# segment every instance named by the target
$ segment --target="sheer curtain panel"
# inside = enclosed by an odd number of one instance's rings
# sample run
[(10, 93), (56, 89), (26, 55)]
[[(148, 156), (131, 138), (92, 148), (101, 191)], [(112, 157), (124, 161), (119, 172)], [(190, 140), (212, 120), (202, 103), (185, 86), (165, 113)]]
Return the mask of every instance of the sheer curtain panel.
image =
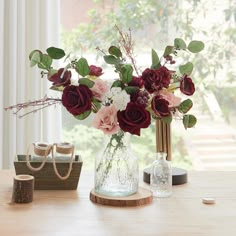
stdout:
[(12, 168), (14, 159), (16, 154), (25, 154), (27, 146), (32, 143), (38, 141), (54, 142), (60, 140), (61, 121), (60, 116), (60, 107), (48, 108), (26, 116), (20, 119), (10, 111), (4, 111), (4, 107), (23, 102), (43, 98), (46, 94), (50, 96), (48, 89), (49, 85), (47, 79), (40, 78), (40, 72), (38, 68), (30, 68), (28, 56), (33, 49), (40, 49), (45, 51), (47, 47), (59, 45), (59, 18), (60, 0), (0, 0), (0, 91), (2, 95), (0, 102), (0, 126), (1, 130), (0, 141), (0, 168)]

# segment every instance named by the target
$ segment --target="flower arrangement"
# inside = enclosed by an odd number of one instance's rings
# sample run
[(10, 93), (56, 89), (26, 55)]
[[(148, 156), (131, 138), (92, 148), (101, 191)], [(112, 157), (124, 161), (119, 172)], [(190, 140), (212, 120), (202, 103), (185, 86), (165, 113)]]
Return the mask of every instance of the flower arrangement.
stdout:
[[(118, 32), (120, 36), (120, 46), (111, 46), (106, 53), (99, 48), (96, 49), (104, 54), (104, 59), (106, 63), (114, 67), (118, 77), (111, 83), (102, 79), (103, 69), (96, 65), (90, 65), (84, 57), (72, 59), (68, 55), (65, 60), (69, 63), (63, 68), (52, 68), (53, 60), (59, 60), (66, 56), (64, 50), (53, 47), (48, 48), (45, 54), (39, 50), (32, 51), (29, 56), (31, 66), (37, 66), (42, 70), (41, 75), (47, 79), (51, 84), (51, 89), (59, 91), (62, 94), (60, 98), (53, 98), (45, 97), (37, 101), (22, 103), (6, 108), (7, 109), (16, 109), (15, 115), (24, 108), (33, 107), (34, 109), (20, 116), (28, 114), (52, 105), (60, 103), (78, 120), (86, 119), (91, 113), (95, 113), (92, 125), (96, 128), (101, 130), (106, 134), (113, 135), (118, 133), (119, 131), (128, 132), (134, 135), (141, 135), (141, 129), (149, 127), (151, 123), (151, 119), (160, 119), (166, 122), (171, 123), (173, 116), (182, 119), (185, 129), (190, 128), (196, 124), (197, 120), (195, 116), (187, 113), (191, 108), (193, 104), (190, 98), (181, 101), (181, 98), (176, 96), (174, 93), (177, 89), (183, 94), (189, 96), (193, 95), (195, 91), (195, 86), (190, 76), (193, 69), (193, 64), (189, 62), (179, 66), (178, 70), (168, 69), (169, 66), (173, 67), (176, 61), (180, 51), (191, 53), (198, 53), (204, 48), (204, 44), (200, 41), (192, 41), (187, 45), (181, 38), (175, 38), (173, 46), (167, 46), (164, 51), (163, 55), (159, 57), (156, 51), (152, 49), (150, 67), (140, 71), (136, 63), (133, 48), (131, 32), (124, 33), (117, 27)], [(75, 81), (72, 78), (72, 70), (77, 74)]]
[[(63, 49), (52, 47), (48, 48), (45, 54), (39, 50), (33, 50), (29, 56), (31, 66), (37, 66), (42, 70), (41, 75), (47, 79), (51, 85), (50, 89), (56, 90), (61, 93), (61, 98), (54, 98), (46, 96), (39, 100), (16, 104), (5, 109), (15, 109), (14, 113), (17, 114), (23, 109), (33, 107), (30, 111), (19, 116), (21, 117), (53, 105), (62, 104), (70, 114), (79, 120), (85, 119), (93, 113), (92, 126), (104, 132), (107, 136), (109, 140), (104, 149), (101, 156), (96, 158), (95, 167), (95, 191), (102, 194), (114, 196), (126, 196), (137, 192), (138, 188), (138, 165), (135, 157), (129, 149), (127, 143), (127, 133), (139, 136), (141, 135), (141, 130), (150, 126), (152, 119), (170, 123), (173, 117), (182, 120), (185, 128), (191, 128), (196, 124), (197, 120), (195, 116), (187, 113), (192, 108), (193, 104), (190, 98), (183, 100), (179, 97), (175, 95), (175, 90), (187, 96), (193, 95), (195, 91), (195, 86), (190, 76), (193, 69), (193, 65), (190, 61), (181, 65), (175, 70), (169, 68), (175, 65), (180, 52), (181, 51), (189, 53), (198, 53), (204, 48), (204, 44), (200, 41), (192, 41), (187, 45), (181, 38), (175, 38), (173, 46), (166, 46), (163, 54), (160, 58), (153, 48), (151, 54), (151, 66), (142, 70), (137, 66), (134, 54), (131, 32), (123, 33), (117, 26), (116, 28), (120, 36), (119, 45), (110, 47), (107, 52), (97, 48), (103, 55), (104, 62), (113, 67), (117, 74), (117, 78), (113, 80), (106, 80), (102, 79), (104, 72), (100, 66), (96, 65), (91, 65), (84, 57), (71, 59), (70, 54), (67, 57)], [(52, 68), (53, 60), (58, 60), (65, 57), (66, 65), (62, 68)]]

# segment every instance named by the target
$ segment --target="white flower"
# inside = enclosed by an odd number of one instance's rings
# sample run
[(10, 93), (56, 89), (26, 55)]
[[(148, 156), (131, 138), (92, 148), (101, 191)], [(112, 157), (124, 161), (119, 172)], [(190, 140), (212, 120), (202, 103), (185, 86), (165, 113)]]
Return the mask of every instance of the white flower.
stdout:
[(130, 102), (130, 95), (125, 92), (127, 91), (124, 90), (120, 91), (120, 92), (116, 94), (112, 97), (113, 103), (117, 110), (121, 110), (121, 111), (126, 109), (127, 104)]

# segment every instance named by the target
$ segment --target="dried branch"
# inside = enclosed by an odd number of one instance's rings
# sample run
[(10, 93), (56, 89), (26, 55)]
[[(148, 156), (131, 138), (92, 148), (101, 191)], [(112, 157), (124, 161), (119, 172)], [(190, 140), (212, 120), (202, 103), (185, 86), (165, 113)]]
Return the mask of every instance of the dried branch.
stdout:
[(13, 110), (13, 114), (17, 115), (22, 109), (26, 109), (30, 107), (34, 107), (33, 109), (28, 112), (24, 113), (23, 115), (19, 115), (19, 118), (21, 118), (31, 113), (34, 113), (38, 111), (53, 105), (57, 105), (57, 104), (61, 103), (61, 99), (57, 98), (50, 98), (46, 96), (43, 98), (38, 100), (26, 102), (24, 103), (19, 103), (15, 105), (14, 105), (4, 108), (4, 110)]
[(120, 40), (119, 41), (121, 46), (126, 53), (127, 56), (130, 60), (132, 64), (137, 75), (138, 77), (139, 75), (139, 73), (137, 68), (135, 58), (134, 60), (133, 46), (134, 48), (132, 37), (131, 31), (129, 28), (129, 32), (125, 34), (123, 33), (117, 25), (115, 25), (115, 27), (118, 32), (120, 36)]

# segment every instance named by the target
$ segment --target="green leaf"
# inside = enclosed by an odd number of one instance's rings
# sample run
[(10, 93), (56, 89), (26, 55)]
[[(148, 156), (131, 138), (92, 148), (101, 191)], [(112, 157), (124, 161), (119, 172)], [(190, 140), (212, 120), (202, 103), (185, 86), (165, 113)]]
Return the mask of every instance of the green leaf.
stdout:
[(190, 128), (192, 128), (197, 122), (197, 120), (195, 116), (191, 115), (184, 115), (183, 118), (183, 122), (185, 129)]
[(165, 57), (170, 54), (174, 52), (174, 47), (172, 46), (166, 46), (163, 56), (164, 57)]
[(112, 85), (111, 88), (114, 87), (118, 87), (123, 88), (124, 85), (122, 81), (120, 80), (115, 80)]
[(49, 77), (55, 74), (56, 72), (57, 74), (57, 70), (52, 68), (50, 69), (49, 70), (48, 77), (49, 75)]
[(180, 38), (175, 38), (174, 42), (174, 46), (178, 49), (186, 49), (186, 45), (185, 41)]
[(111, 46), (108, 51), (109, 51), (110, 54), (115, 56), (118, 57), (122, 57), (122, 53), (120, 49), (119, 48), (115, 46)]
[(32, 67), (39, 63), (40, 63), (41, 59), (42, 59), (42, 55), (43, 55), (41, 51), (37, 50), (32, 51), (29, 55), (30, 63), (31, 68)]
[(172, 116), (171, 115), (167, 117), (162, 117), (162, 119), (165, 123), (170, 124), (172, 121)]
[(52, 59), (60, 59), (64, 57), (65, 55), (65, 54), (64, 50), (63, 50), (59, 48), (54, 47), (50, 47), (46, 50), (48, 54)]
[(128, 86), (123, 89), (129, 94), (132, 94), (136, 92), (139, 88), (140, 87), (132, 86)]
[(121, 60), (112, 55), (106, 55), (105, 54), (104, 59), (107, 64), (112, 64), (116, 65), (120, 63), (121, 61)]
[(179, 69), (181, 74), (185, 74), (190, 75), (192, 73), (193, 69), (193, 64), (191, 62), (187, 62), (186, 64), (179, 66)]
[(151, 69), (157, 69), (161, 66), (159, 58), (157, 53), (153, 48), (152, 50), (152, 62)]
[(89, 88), (92, 88), (94, 86), (94, 82), (86, 78), (81, 78), (80, 80), (79, 78), (79, 82), (78, 80), (79, 84), (85, 85)]
[(80, 58), (76, 63), (76, 70), (80, 75), (84, 77), (85, 76), (86, 76), (90, 73), (90, 69), (87, 61), (85, 58)]
[(127, 64), (126, 64), (122, 66), (121, 69), (121, 77), (123, 78), (121, 78), (123, 82), (129, 84), (127, 83), (131, 82), (132, 78), (133, 69), (131, 65)]
[(191, 41), (188, 46), (188, 50), (193, 53), (197, 53), (203, 50), (205, 45), (204, 44), (202, 41), (198, 41), (194, 40), (195, 41)]
[(64, 90), (64, 86), (51, 86), (50, 89), (53, 90), (62, 92)]
[(91, 112), (91, 110), (87, 110), (89, 111), (86, 111), (80, 114), (81, 115), (74, 116), (75, 118), (79, 120), (83, 120), (89, 116)]
[(101, 106), (101, 102), (94, 98), (92, 98), (92, 102), (93, 106), (92, 105), (93, 108), (92, 109), (95, 114), (99, 109), (100, 109), (102, 105)]
[(53, 60), (52, 59), (48, 54), (43, 54), (41, 60), (39, 64), (38, 62), (38, 66), (39, 68), (49, 70)]
[(177, 109), (178, 109), (180, 113), (184, 114), (186, 113), (192, 108), (193, 104), (192, 100), (190, 99), (186, 99), (188, 100), (185, 100), (179, 105)]

